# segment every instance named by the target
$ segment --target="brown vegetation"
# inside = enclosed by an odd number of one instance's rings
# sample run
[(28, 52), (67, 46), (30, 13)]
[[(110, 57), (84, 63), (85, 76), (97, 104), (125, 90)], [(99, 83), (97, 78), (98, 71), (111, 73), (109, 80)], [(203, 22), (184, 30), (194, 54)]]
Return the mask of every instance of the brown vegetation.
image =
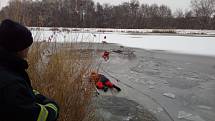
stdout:
[(82, 53), (79, 51), (74, 51), (78, 45), (74, 43), (61, 44), (59, 43), (35, 42), (31, 48), (28, 59), (30, 67), (28, 71), (34, 88), (38, 90), (43, 94), (56, 100), (60, 106), (60, 116), (58, 121), (91, 121), (95, 120), (94, 111), (94, 107), (92, 104), (93, 89), (94, 89), (92, 84), (86, 78), (90, 70), (92, 59), (91, 53), (85, 54), (86, 59), (82, 59)]
[(166, 30), (165, 29), (163, 30), (155, 29), (157, 30), (152, 30), (152, 33), (176, 33), (176, 31), (174, 30), (168, 30), (170, 29)]

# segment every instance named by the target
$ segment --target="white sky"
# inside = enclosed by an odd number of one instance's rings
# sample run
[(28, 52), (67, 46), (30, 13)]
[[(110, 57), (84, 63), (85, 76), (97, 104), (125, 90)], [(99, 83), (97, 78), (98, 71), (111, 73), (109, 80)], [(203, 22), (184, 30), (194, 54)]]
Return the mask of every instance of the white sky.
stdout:
[[(159, 5), (164, 4), (164, 5), (168, 5), (172, 10), (175, 10), (181, 8), (179, 9), (185, 10), (190, 8), (190, 1), (192, 0), (139, 0), (140, 3), (154, 4), (155, 3)], [(123, 2), (128, 2), (131, 0), (93, 0), (96, 2), (105, 3), (109, 3), (113, 5), (115, 5), (119, 4)]]
[(0, 0), (0, 8), (6, 5), (7, 5), (7, 4), (9, 0)]
[[(176, 9), (180, 8), (184, 10), (189, 9), (190, 5), (190, 1), (192, 0), (138, 0), (141, 2), (139, 3), (144, 3), (151, 4), (155, 3), (159, 5), (164, 4), (164, 5), (168, 5), (172, 10), (176, 10)], [(117, 5), (123, 2), (128, 2), (131, 0), (94, 0), (95, 2), (99, 2), (103, 4), (104, 3), (108, 3), (113, 5)], [(3, 5), (4, 7), (8, 2), (10, 0), (0, 0), (0, 9)]]

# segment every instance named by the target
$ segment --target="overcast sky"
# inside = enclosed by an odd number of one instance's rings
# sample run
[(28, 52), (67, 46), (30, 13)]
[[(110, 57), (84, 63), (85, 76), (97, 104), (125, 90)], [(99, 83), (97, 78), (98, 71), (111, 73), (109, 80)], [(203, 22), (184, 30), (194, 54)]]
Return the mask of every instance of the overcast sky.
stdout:
[(5, 6), (9, 0), (0, 0), (0, 8), (3, 6)]
[[(180, 8), (184, 10), (189, 9), (190, 7), (190, 1), (192, 0), (139, 0), (141, 4), (142, 3), (153, 4), (155, 3), (159, 5), (164, 4), (164, 5), (168, 5), (172, 10), (176, 10), (176, 9)], [(115, 5), (119, 4), (123, 2), (128, 2), (131, 0), (94, 0), (94, 1), (102, 3), (109, 3)]]
[[(184, 10), (189, 9), (190, 5), (190, 1), (192, 0), (139, 0), (141, 4), (142, 3), (146, 3), (151, 4), (155, 3), (160, 5), (163, 4), (168, 5), (172, 10), (176, 10), (176, 9), (180, 8)], [(104, 3), (108, 3), (114, 5), (120, 4), (120, 3), (124, 2), (128, 2), (131, 0), (94, 0), (95, 2), (99, 2), (103, 4)], [(0, 0), (0, 7), (5, 6), (9, 0)]]

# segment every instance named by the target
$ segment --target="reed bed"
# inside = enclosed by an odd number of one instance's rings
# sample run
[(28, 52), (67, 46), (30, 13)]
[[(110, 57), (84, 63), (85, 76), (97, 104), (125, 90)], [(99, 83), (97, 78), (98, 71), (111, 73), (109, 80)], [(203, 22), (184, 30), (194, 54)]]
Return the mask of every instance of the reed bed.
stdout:
[(34, 42), (30, 50), (28, 58), (29, 66), (28, 72), (30, 77), (32, 81), (33, 88), (37, 89), (43, 94), (57, 101), (60, 107), (60, 113), (58, 121), (95, 121), (95, 108), (92, 102), (93, 95), (94, 91), (94, 85), (89, 82), (88, 78), (87, 78), (90, 72), (93, 61), (92, 56), (92, 51), (85, 51), (78, 51), (78, 43), (69, 43), (45, 42), (47, 41), (40, 42), (38, 38), (37, 42)]

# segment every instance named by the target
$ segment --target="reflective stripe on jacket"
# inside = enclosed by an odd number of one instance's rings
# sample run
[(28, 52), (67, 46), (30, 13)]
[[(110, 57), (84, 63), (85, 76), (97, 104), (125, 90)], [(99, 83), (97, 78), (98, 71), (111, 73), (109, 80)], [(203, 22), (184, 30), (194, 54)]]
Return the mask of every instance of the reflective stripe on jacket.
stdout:
[[(5, 51), (0, 48), (0, 121), (56, 121), (58, 113), (58, 109), (56, 103), (55, 103), (44, 96), (43, 95), (43, 100), (38, 100), (38, 97), (35, 95), (31, 86), (31, 83), (27, 73), (26, 73), (25, 69), (27, 69), (28, 65), (26, 61), (19, 58), (11, 53), (9, 53)], [(44, 99), (45, 100), (44, 103), (42, 103)]]

